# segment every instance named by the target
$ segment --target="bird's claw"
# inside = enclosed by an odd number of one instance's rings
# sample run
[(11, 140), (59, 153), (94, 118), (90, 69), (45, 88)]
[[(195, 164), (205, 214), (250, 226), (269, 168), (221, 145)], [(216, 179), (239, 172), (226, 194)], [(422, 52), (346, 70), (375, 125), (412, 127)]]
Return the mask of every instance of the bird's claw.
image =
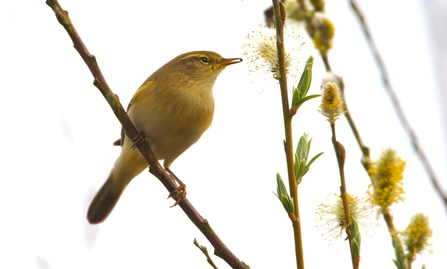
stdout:
[(175, 203), (171, 206), (170, 206), (171, 208), (176, 206), (177, 205), (184, 199), (185, 199), (186, 195), (186, 185), (182, 183), (181, 183), (178, 188), (177, 188), (169, 194), (168, 199), (172, 197), (173, 198), (175, 197), (173, 196), (180, 192), (179, 197), (177, 198)]
[(129, 147), (129, 149), (134, 150), (139, 142), (143, 140), (145, 137), (144, 133), (143, 132), (139, 132), (136, 137), (135, 136), (132, 140), (133, 144)]

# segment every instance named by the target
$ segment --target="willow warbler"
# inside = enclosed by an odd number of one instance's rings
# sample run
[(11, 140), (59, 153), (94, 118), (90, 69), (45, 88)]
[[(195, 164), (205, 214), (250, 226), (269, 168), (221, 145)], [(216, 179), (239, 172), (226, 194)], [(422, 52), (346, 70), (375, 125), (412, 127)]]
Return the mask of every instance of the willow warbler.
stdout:
[[(128, 115), (138, 131), (145, 135), (155, 156), (159, 160), (164, 160), (164, 167), (168, 169), (174, 160), (185, 151), (201, 137), (204, 131), (208, 129), (212, 121), (214, 112), (214, 101), (212, 89), (217, 77), (226, 66), (241, 62), (241, 58), (231, 58), (227, 59), (214, 52), (208, 51), (194, 51), (177, 56), (153, 73), (140, 87), (134, 95), (128, 107)], [(87, 215), (88, 221), (93, 224), (103, 222), (111, 212), (130, 181), (149, 166), (139, 151), (129, 149), (133, 144), (132, 140), (122, 133), (120, 143), (122, 147), (121, 152), (108, 178), (91, 202)]]

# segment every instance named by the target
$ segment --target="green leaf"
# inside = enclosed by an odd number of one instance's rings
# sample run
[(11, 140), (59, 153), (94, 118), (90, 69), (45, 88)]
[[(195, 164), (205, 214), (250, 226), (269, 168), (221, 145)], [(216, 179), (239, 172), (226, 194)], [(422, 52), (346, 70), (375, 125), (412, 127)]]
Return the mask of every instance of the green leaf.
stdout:
[(300, 92), (302, 97), (306, 96), (308, 91), (309, 90), (312, 78), (312, 70), (313, 60), (313, 56), (309, 56), (308, 61), (307, 59), (306, 65), (303, 71), (302, 75), (300, 79), (297, 87)]
[(291, 198), (290, 197), (284, 184), (279, 173), (278, 172), (276, 176), (277, 182), (277, 194), (275, 194), (279, 199), (287, 213), (293, 213), (294, 211), (293, 203)]
[(298, 107), (300, 106), (300, 102), (301, 98), (299, 91), (296, 89), (294, 89), (293, 94), (291, 107), (295, 106)]
[(308, 162), (307, 162), (310, 150), (312, 139), (308, 139), (308, 134), (304, 133), (300, 138), (300, 139), (296, 148), (295, 155), (295, 161), (294, 165), (295, 171), (295, 178), (298, 184), (300, 182), (302, 177), (307, 173), (311, 165), (319, 156), (323, 154), (323, 152), (320, 153), (315, 156)]
[(351, 252), (355, 259), (356, 258), (360, 255), (360, 247), (357, 241), (353, 238), (351, 241)]
[(294, 165), (295, 179), (297, 179), (299, 175), (300, 167), (300, 163), (298, 157), (298, 156), (295, 152), (294, 157)]
[(311, 84), (312, 78), (312, 74), (313, 56), (309, 56), (302, 74), (298, 83), (298, 84), (294, 90), (292, 100), (292, 106), (290, 107), (295, 107), (299, 108), (303, 103), (313, 98), (315, 98), (322, 95), (316, 95), (306, 96), (309, 90)]
[(321, 152), (315, 156), (309, 161), (304, 170), (304, 172), (302, 176), (303, 176), (307, 173), (309, 169), (311, 164), (320, 156), (325, 152)]
[(295, 172), (295, 179), (297, 182), (298, 185), (301, 182), (302, 178), (303, 174), (304, 176), (304, 172), (306, 168), (306, 166), (304, 160), (300, 160), (302, 161), (297, 161), (296, 164), (297, 170)]
[(353, 258), (357, 259), (360, 255), (361, 237), (361, 236), (357, 221), (352, 217), (351, 217), (349, 226), (351, 239), (351, 251)]
[(398, 269), (408, 269), (408, 262), (405, 256), (402, 252), (397, 249), (399, 248), (395, 248), (395, 250), (396, 260), (393, 260), (395, 264)]
[[(360, 233), (359, 229), (358, 224), (354, 218), (352, 216), (351, 218), (350, 232), (352, 237), (353, 238), (354, 238), (358, 239), (360, 235)], [(359, 240), (358, 240), (359, 242), (361, 241)]]
[(303, 103), (309, 100), (315, 98), (323, 96), (320, 94), (313, 94), (315, 95), (310, 95), (303, 98), (301, 100), (300, 104), (298, 106), (302, 105)]
[(308, 135), (309, 134), (305, 133), (300, 137), (300, 139), (297, 146), (296, 151), (295, 151), (298, 156), (298, 159), (301, 160), (307, 161), (307, 159), (310, 148), (311, 141), (312, 139), (308, 140)]

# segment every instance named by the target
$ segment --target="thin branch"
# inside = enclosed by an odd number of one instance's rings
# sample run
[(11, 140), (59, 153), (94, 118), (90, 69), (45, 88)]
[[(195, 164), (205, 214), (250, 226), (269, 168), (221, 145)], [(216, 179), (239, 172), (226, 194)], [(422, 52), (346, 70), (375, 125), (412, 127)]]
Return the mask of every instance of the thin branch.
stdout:
[[(90, 54), (77, 32), (68, 15), (68, 12), (64, 11), (57, 0), (47, 0), (46, 4), (51, 7), (55, 14), (58, 21), (66, 30), (73, 42), (76, 49), (90, 70), (94, 78), (94, 84), (101, 92), (111, 107), (113, 111), (122, 125), (126, 135), (130, 138), (135, 138), (138, 134), (138, 132), (130, 120), (126, 112), (120, 103), (117, 97), (110, 89), (98, 65), (94, 56)], [(244, 269), (248, 267), (242, 262), (229, 250), (215, 233), (209, 224), (195, 209), (189, 201), (185, 198), (178, 204), (188, 217), (205, 236), (215, 249), (215, 254), (223, 259), (233, 268)], [(144, 140), (137, 144), (137, 147), (150, 166), (150, 170), (162, 183), (171, 194), (177, 187), (170, 178), (154, 156), (147, 141)]]
[(207, 261), (214, 269), (218, 269), (218, 268), (214, 263), (209, 254), (206, 247), (205, 246), (199, 245), (199, 244), (195, 238), (193, 242), (196, 247), (200, 249), (202, 253), (206, 256), (207, 260)]
[(394, 225), (393, 219), (391, 215), (388, 211), (384, 212), (382, 211), (383, 216), (386, 223), (392, 240), (392, 244), (394, 248), (396, 253), (396, 257), (401, 256), (399, 257), (404, 257), (404, 251), (401, 240), (400, 241), (399, 235), (400, 233), (396, 229)]
[(346, 182), (345, 178), (344, 167), (346, 155), (345, 150), (342, 144), (338, 142), (336, 138), (335, 123), (331, 123), (332, 141), (337, 160), (339, 171), (341, 185), (340, 188), (341, 197), (344, 211), (346, 227), (346, 232), (348, 237), (350, 248), (352, 265), (354, 269), (359, 269), (359, 261), (358, 257), (355, 257), (352, 248), (352, 240), (351, 227), (350, 229), (351, 223), (351, 217), (349, 205), (349, 200), (346, 187)]
[(302, 243), (301, 225), (299, 212), (297, 183), (295, 178), (294, 165), (293, 139), (292, 134), (292, 118), (290, 115), (288, 92), (287, 85), (287, 73), (285, 64), (284, 47), (284, 39), (283, 30), (285, 18), (285, 9), (282, 3), (278, 0), (273, 0), (273, 6), (277, 35), (276, 39), (277, 43), (277, 50), (279, 66), (279, 80), (281, 92), (285, 133), (285, 137), (284, 146), (286, 157), (288, 173), (289, 187), (294, 206), (294, 216), (290, 217), (293, 225), (295, 246), (296, 256), (297, 268), (304, 269), (304, 259)]
[(383, 81), (384, 87), (390, 98), (399, 119), (410, 140), (416, 155), (418, 155), (420, 160), (434, 187), (443, 201), (447, 210), (447, 193), (444, 193), (433, 169), (419, 142), (417, 137), (408, 120), (393, 88), (391, 84), (389, 75), (383, 60), (375, 43), (365, 19), (360, 9), (355, 0), (349, 0), (354, 13), (358, 19), (371, 51), (376, 62)]

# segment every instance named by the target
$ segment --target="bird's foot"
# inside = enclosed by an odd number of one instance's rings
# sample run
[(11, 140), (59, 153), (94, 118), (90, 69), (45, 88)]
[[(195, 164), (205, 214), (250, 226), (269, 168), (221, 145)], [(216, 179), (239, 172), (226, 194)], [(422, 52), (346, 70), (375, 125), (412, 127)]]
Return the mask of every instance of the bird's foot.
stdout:
[(170, 207), (173, 207), (179, 204), (186, 196), (186, 186), (172, 171), (168, 168), (166, 168), (166, 171), (168, 171), (172, 179), (178, 183), (179, 185), (174, 191), (169, 194), (168, 198), (172, 198), (171, 197), (175, 199), (174, 197), (177, 196), (176, 202)]
[(182, 182), (179, 186), (179, 187), (169, 194), (168, 198), (172, 198), (171, 197), (175, 199), (174, 197), (176, 197), (177, 198), (175, 203), (171, 206), (169, 207), (174, 207), (180, 203), (184, 198), (185, 200), (186, 194), (186, 185), (183, 183)]
[(135, 136), (132, 140), (133, 144), (129, 147), (129, 149), (134, 150), (139, 142), (143, 140), (144, 138), (145, 140), (145, 136), (143, 132), (139, 132), (136, 137)]

